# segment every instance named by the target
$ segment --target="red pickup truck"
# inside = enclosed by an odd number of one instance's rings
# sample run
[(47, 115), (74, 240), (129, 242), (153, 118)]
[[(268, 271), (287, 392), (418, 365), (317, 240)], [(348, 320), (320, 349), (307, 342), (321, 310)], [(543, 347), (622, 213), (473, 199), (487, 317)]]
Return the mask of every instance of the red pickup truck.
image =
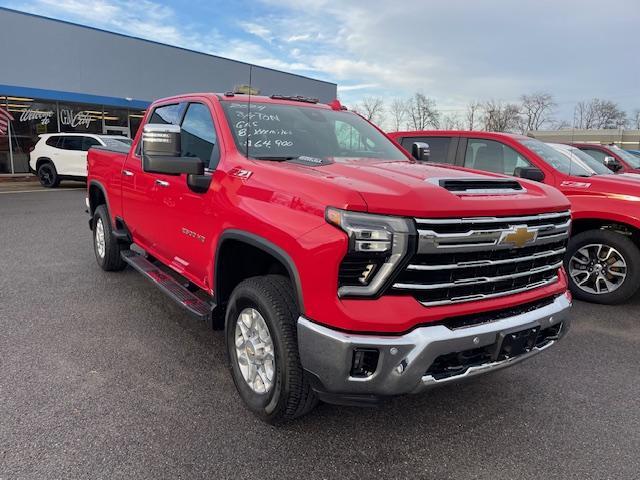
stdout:
[(640, 285), (640, 183), (634, 174), (615, 175), (598, 173), (587, 169), (543, 142), (526, 136), (498, 133), (471, 131), (410, 131), (390, 133), (390, 137), (410, 151), (414, 143), (427, 143), (430, 148), (429, 161), (537, 180), (557, 188), (570, 199), (573, 219), (572, 235), (564, 262), (573, 296), (582, 300), (608, 304), (620, 303), (634, 296)]
[(88, 151), (88, 207), (97, 263), (105, 270), (119, 270), (130, 264), (194, 316), (209, 321), (214, 328), (224, 328), (233, 379), (241, 397), (249, 409), (268, 422), (294, 418), (310, 410), (319, 399), (337, 403), (370, 403), (391, 395), (420, 392), (428, 388), (509, 366), (552, 346), (568, 331), (570, 299), (562, 263), (570, 226), (569, 202), (555, 189), (536, 182), (420, 164), (359, 115), (344, 110), (337, 101), (327, 106), (303, 97), (234, 95), (230, 94), (190, 94), (161, 100), (152, 104), (129, 152), (97, 147)]
[(614, 145), (606, 145), (582, 143), (575, 143), (571, 145), (585, 152), (616, 173), (640, 173), (640, 157), (633, 154)]

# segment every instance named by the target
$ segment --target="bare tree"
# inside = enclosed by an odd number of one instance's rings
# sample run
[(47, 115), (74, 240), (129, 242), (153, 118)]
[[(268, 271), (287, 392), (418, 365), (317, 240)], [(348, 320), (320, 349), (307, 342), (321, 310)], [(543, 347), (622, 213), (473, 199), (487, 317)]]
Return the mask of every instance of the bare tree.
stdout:
[(401, 130), (403, 126), (407, 117), (407, 101), (401, 98), (394, 98), (391, 102), (389, 106), (389, 112), (391, 116), (391, 121), (393, 125), (395, 131)]
[(595, 98), (587, 102), (583, 101), (578, 103), (575, 110), (575, 127), (581, 129), (612, 129), (624, 127), (627, 122), (626, 113), (619, 108), (617, 104), (611, 101)]
[(629, 123), (630, 128), (638, 130), (640, 130), (640, 109), (636, 109), (633, 113), (630, 118)]
[(518, 105), (510, 103), (504, 104), (498, 101), (491, 100), (484, 103), (482, 107), (483, 113), (483, 118), (484, 130), (488, 131), (503, 132), (510, 132), (521, 131), (522, 127), (520, 113), (520, 109)]
[(455, 113), (450, 113), (452, 114), (447, 114), (442, 117), (441, 127), (446, 130), (460, 130), (464, 129), (464, 123), (462, 119)]
[(355, 110), (368, 120), (374, 123), (379, 123), (383, 120), (384, 110), (384, 100), (380, 97), (375, 97), (369, 96), (363, 98), (360, 103), (356, 106)]
[(465, 114), (466, 125), (468, 130), (475, 130), (479, 119), (481, 107), (481, 103), (477, 101), (471, 101), (467, 106)]
[(556, 104), (553, 97), (550, 93), (540, 92), (529, 94), (525, 94), (520, 97), (521, 103), (521, 111), (524, 133), (531, 131), (539, 130), (543, 126), (552, 122), (552, 112)]
[(407, 113), (409, 126), (415, 130), (424, 130), (428, 128), (438, 128), (440, 123), (440, 114), (437, 109), (435, 100), (428, 98), (423, 93), (417, 92), (407, 101)]

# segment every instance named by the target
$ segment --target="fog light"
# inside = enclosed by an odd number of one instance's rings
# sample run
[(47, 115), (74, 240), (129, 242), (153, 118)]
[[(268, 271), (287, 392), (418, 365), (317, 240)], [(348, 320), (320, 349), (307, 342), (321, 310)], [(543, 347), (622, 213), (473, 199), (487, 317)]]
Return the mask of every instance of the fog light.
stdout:
[(358, 377), (362, 378), (371, 376), (376, 370), (379, 358), (379, 351), (376, 349), (356, 348), (353, 353), (352, 365), (350, 375), (353, 377)]

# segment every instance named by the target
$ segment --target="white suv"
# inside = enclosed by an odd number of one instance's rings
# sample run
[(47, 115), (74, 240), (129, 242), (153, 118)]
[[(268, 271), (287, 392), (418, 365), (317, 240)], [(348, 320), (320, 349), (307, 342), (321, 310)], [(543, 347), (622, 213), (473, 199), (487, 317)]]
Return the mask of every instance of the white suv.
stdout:
[(89, 134), (58, 133), (56, 134), (42, 134), (30, 154), (30, 167), (38, 176), (42, 185), (50, 188), (57, 187), (61, 180), (70, 179), (82, 180), (87, 178), (87, 151), (94, 146), (102, 146), (120, 148), (131, 146), (131, 139), (121, 136)]

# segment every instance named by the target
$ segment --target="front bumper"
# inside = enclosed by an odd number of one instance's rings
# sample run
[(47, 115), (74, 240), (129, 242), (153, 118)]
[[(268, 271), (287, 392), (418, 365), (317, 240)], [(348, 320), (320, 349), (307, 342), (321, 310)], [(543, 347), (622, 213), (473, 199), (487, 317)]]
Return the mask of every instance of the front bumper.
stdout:
[[(567, 332), (570, 323), (568, 312), (571, 306), (570, 298), (565, 293), (555, 298), (551, 303), (531, 311), (494, 321), (473, 326), (451, 329), (443, 325), (423, 326), (400, 336), (351, 334), (338, 331), (316, 324), (303, 317), (298, 320), (298, 338), (301, 362), (304, 368), (310, 375), (315, 389), (321, 394), (354, 397), (380, 397), (410, 393), (417, 393), (432, 387), (508, 367), (554, 345)], [(542, 338), (543, 332), (548, 336), (545, 341), (518, 355), (510, 357), (498, 356), (488, 359), (480, 354), (480, 361), (443, 373), (434, 373), (432, 366), (440, 364), (454, 354), (467, 352), (470, 357), (473, 352), (500, 350), (499, 341), (505, 334), (538, 328), (538, 338)], [(373, 349), (379, 352), (377, 367), (372, 375), (365, 377), (353, 377), (351, 371), (355, 349)]]

